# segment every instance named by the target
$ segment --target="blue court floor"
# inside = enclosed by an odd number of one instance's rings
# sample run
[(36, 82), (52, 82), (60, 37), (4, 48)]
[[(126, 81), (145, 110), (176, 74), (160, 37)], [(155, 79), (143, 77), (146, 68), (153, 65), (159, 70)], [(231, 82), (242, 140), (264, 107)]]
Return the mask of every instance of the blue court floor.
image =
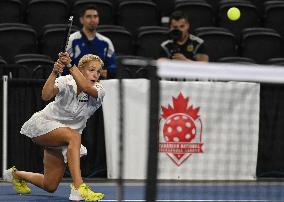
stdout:
[[(228, 183), (222, 182), (185, 182), (187, 183), (179, 182), (160, 182), (158, 185), (157, 201), (165, 202), (176, 201), (186, 202), (195, 201), (201, 202), (212, 201), (216, 201), (231, 202), (235, 201), (248, 202), (256, 201), (271, 202), (277, 201), (284, 202), (284, 182), (232, 182)], [(63, 202), (69, 201), (68, 199), (70, 190), (69, 186), (70, 182), (62, 182), (55, 193), (48, 193), (36, 187), (31, 185), (32, 193), (28, 195), (20, 195), (15, 193), (10, 183), (0, 182), (0, 201), (11, 202)], [(105, 198), (100, 201), (117, 201), (117, 182), (110, 182), (103, 180), (91, 181), (85, 182), (98, 192), (102, 192), (105, 194)], [(135, 181), (136, 182), (130, 182), (124, 183), (124, 196), (123, 201), (135, 202), (136, 201), (144, 201), (145, 188), (144, 183)]]

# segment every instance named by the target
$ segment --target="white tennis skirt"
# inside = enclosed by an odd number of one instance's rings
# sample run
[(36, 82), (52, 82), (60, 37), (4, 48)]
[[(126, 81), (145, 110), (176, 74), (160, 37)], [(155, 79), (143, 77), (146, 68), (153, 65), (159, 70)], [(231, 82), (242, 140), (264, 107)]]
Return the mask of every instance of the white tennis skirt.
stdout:
[[(20, 133), (27, 136), (28, 137), (32, 138), (40, 136), (46, 134), (51, 131), (61, 127), (70, 127), (53, 119), (50, 119), (41, 111), (34, 113), (33, 115), (29, 120), (24, 123), (21, 129)], [(55, 149), (61, 149), (64, 159), (65, 164), (67, 161), (67, 146), (62, 146)], [(87, 155), (87, 149), (81, 143), (80, 153), (81, 158), (82, 156)]]
[(50, 132), (55, 129), (62, 127), (69, 127), (64, 124), (57, 121), (49, 118), (41, 111), (34, 113), (33, 115), (29, 120), (24, 123), (21, 129), (20, 133), (32, 138), (46, 134), (49, 132)]

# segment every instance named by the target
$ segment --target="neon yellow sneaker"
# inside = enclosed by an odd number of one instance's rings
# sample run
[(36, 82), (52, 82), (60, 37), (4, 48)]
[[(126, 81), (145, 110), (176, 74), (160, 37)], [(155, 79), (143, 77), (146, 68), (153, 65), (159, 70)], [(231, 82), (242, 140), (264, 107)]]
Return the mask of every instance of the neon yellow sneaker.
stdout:
[(13, 174), (17, 170), (15, 166), (14, 166), (9, 169), (5, 171), (4, 172), (3, 179), (8, 182), (10, 182), (12, 183), (14, 188), (17, 193), (22, 194), (27, 194), (31, 193), (31, 189), (28, 186), (26, 181), (19, 179), (15, 178)]
[(100, 200), (104, 198), (104, 194), (102, 193), (97, 193), (92, 191), (89, 186), (84, 183), (83, 182), (77, 190), (72, 183), (70, 186), (71, 190), (71, 192), (69, 198), (69, 200), (76, 201), (84, 200), (85, 201), (96, 201)]

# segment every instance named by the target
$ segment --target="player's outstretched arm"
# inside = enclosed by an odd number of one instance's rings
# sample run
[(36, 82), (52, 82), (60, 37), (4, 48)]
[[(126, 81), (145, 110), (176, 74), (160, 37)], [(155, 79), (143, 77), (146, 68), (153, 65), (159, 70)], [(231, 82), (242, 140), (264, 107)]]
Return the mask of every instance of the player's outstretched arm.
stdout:
[(45, 101), (47, 101), (53, 98), (59, 91), (58, 87), (55, 85), (55, 81), (59, 73), (62, 73), (64, 66), (65, 65), (61, 63), (60, 60), (58, 60), (54, 63), (54, 67), (53, 70), (46, 81), (43, 87), (42, 92), (42, 99)]
[(68, 53), (64, 52), (66, 53), (60, 53), (59, 56), (60, 61), (68, 67), (69, 69), (70, 74), (72, 75), (77, 84), (81, 90), (93, 97), (97, 97), (98, 96), (98, 92), (96, 88), (87, 80), (81, 72), (76, 65), (71, 66), (71, 59)]

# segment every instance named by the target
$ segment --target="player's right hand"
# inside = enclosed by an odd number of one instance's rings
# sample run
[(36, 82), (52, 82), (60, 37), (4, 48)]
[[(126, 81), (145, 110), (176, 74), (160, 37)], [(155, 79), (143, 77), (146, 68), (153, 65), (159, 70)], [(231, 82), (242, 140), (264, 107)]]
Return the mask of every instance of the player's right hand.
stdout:
[(57, 74), (62, 73), (65, 65), (61, 63), (62, 62), (58, 59), (54, 64), (53, 71), (52, 72), (57, 75)]

